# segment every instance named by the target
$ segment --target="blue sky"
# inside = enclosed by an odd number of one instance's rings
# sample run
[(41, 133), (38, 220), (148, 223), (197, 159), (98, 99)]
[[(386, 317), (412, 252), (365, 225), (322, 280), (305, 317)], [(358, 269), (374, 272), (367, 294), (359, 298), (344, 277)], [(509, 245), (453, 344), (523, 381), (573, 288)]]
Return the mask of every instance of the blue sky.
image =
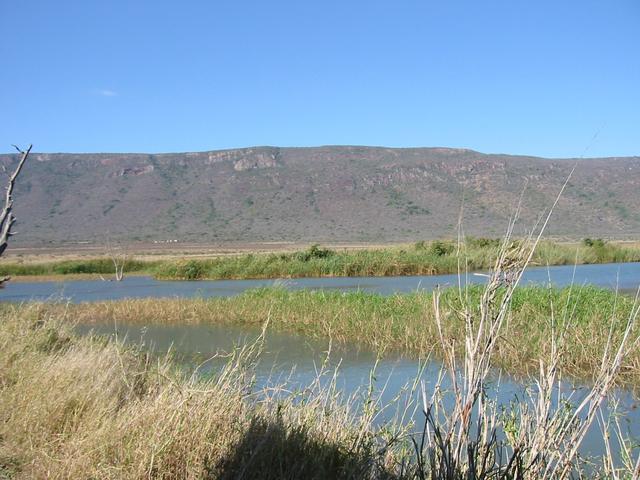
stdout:
[(0, 151), (9, 151), (11, 143), (34, 143), (36, 151), (91, 152), (150, 152), (195, 151), (256, 145), (303, 146), (334, 144), (467, 147), (482, 151), (562, 157), (582, 155), (590, 144), (586, 156), (640, 155), (640, 0), (437, 1), (290, 1), (36, 0), (0, 1)]

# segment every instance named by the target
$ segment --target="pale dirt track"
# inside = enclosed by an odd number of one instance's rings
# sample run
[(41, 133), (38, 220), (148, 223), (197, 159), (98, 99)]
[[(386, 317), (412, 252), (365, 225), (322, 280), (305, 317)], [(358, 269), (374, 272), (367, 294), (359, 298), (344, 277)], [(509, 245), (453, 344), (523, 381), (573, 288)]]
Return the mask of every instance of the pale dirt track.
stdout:
[[(126, 254), (139, 260), (158, 260), (188, 258), (208, 258), (253, 253), (281, 253), (304, 250), (311, 246), (312, 242), (305, 243), (293, 242), (236, 242), (232, 243), (209, 244), (191, 243), (138, 243), (126, 245), (118, 245), (112, 248), (115, 251)], [(79, 244), (75, 243), (41, 247), (36, 246), (30, 247), (11, 246), (2, 257), (2, 261), (13, 263), (36, 263), (53, 261), (89, 259), (109, 256), (108, 248), (104, 245), (92, 244)], [(338, 251), (349, 251), (388, 248), (413, 248), (413, 243), (373, 243), (341, 242), (321, 242), (320, 246)], [(640, 248), (640, 241), (610, 241), (621, 246)], [(547, 238), (556, 242), (577, 246), (579, 242), (561, 238)]]

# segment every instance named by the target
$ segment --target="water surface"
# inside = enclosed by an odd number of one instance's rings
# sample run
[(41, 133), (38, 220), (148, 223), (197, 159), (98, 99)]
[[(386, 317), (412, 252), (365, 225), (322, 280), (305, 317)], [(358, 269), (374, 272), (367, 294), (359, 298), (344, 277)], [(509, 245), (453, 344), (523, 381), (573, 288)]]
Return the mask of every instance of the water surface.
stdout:
[[(402, 393), (418, 376), (425, 383), (427, 392), (431, 394), (441, 367), (440, 361), (427, 361), (423, 369), (418, 361), (391, 354), (379, 359), (373, 351), (350, 344), (331, 344), (327, 341), (286, 333), (269, 331), (266, 335), (262, 353), (255, 368), (257, 388), (276, 386), (285, 383), (288, 390), (303, 389), (313, 385), (322, 369), (326, 369), (325, 385), (335, 368), (338, 372), (337, 387), (345, 396), (357, 395), (356, 407), (361, 403), (371, 380), (380, 395), (380, 405), (388, 404), (400, 394), (401, 400), (393, 407), (382, 412), (377, 419), (377, 425), (392, 419), (410, 398), (419, 401), (417, 394)], [(175, 359), (191, 374), (197, 366), (197, 375), (207, 375), (223, 366), (224, 359), (208, 360), (213, 357), (230, 352), (237, 346), (253, 342), (260, 334), (260, 330), (235, 326), (213, 325), (91, 325), (79, 325), (78, 330), (82, 335), (91, 332), (116, 336), (130, 343), (140, 344), (160, 355), (172, 350)], [(491, 377), (488, 395), (502, 405), (507, 405), (517, 397), (524, 398), (524, 385), (513, 377), (495, 372)], [(636, 399), (629, 391), (619, 390), (614, 393), (620, 400), (620, 413), (623, 427), (636, 438), (640, 438), (640, 410)], [(600, 455), (604, 453), (602, 435), (597, 425), (593, 425), (580, 451), (584, 455)], [(588, 388), (585, 384), (567, 382), (563, 389), (564, 394), (573, 393), (575, 403), (586, 394)], [(415, 420), (417, 430), (421, 428), (424, 418), (421, 411), (411, 411), (404, 421)], [(444, 389), (449, 388), (450, 382), (444, 381)]]
[[(92, 280), (41, 282), (10, 282), (0, 292), (0, 300), (12, 301), (47, 300), (65, 300), (73, 302), (85, 302), (131, 298), (198, 297), (223, 297), (237, 295), (248, 289), (278, 285), (294, 290), (307, 289), (320, 289), (346, 291), (363, 291), (385, 295), (418, 291), (432, 291), (436, 286), (445, 287), (458, 285), (458, 275), (450, 275), (382, 277), (339, 277), (263, 280), (160, 281), (146, 276), (130, 276), (119, 282)], [(621, 263), (590, 265), (541, 267), (531, 267), (526, 270), (522, 284), (545, 284), (549, 282), (558, 286), (589, 284), (611, 289), (636, 290), (640, 284), (640, 263)], [(462, 283), (481, 283), (487, 281), (485, 276), (470, 273), (460, 279)]]
[[(309, 278), (282, 280), (159, 281), (149, 277), (127, 277), (122, 282), (78, 281), (10, 283), (0, 293), (0, 300), (9, 301), (41, 300), (83, 302), (131, 298), (222, 297), (236, 295), (253, 288), (280, 285), (292, 290), (308, 289), (355, 290), (386, 295), (455, 286), (459, 280), (457, 275), (434, 276)], [(429, 391), (434, 385), (441, 366), (439, 362), (428, 362), (422, 372), (417, 361), (392, 354), (379, 359), (373, 351), (348, 344), (330, 345), (325, 341), (285, 333), (269, 332), (256, 371), (257, 387), (274, 385), (286, 381), (289, 388), (305, 388), (315, 381), (323, 365), (330, 369), (339, 367), (338, 388), (347, 395), (365, 391), (372, 377), (377, 390), (384, 390), (379, 400), (386, 404), (415, 379), (419, 372)], [(128, 342), (142, 344), (159, 354), (172, 350), (181, 366), (191, 371), (198, 367), (197, 374), (206, 375), (220, 368), (222, 360), (208, 360), (217, 354), (231, 351), (237, 345), (253, 341), (259, 334), (258, 330), (222, 325), (135, 325), (79, 325), (78, 330), (82, 335), (90, 331), (117, 336)], [(543, 267), (527, 268), (522, 284), (553, 284), (557, 286), (589, 284), (618, 290), (636, 290), (640, 282), (640, 263)], [(525, 386), (513, 377), (496, 373), (492, 378), (491, 394), (502, 404), (507, 404), (518, 395), (521, 399)], [(623, 427), (636, 437), (640, 438), (640, 410), (633, 395), (627, 391), (619, 391), (615, 393), (621, 399)], [(603, 453), (602, 435), (596, 425), (590, 431), (581, 451), (584, 455), (599, 455)], [(587, 392), (585, 384), (566, 384), (565, 392), (574, 391), (576, 401)], [(459, 279), (462, 283), (481, 283), (487, 281), (483, 275), (469, 274)], [(394, 415), (395, 410), (386, 410), (377, 421), (382, 422)], [(424, 420), (418, 410), (413, 418), (419, 424)]]

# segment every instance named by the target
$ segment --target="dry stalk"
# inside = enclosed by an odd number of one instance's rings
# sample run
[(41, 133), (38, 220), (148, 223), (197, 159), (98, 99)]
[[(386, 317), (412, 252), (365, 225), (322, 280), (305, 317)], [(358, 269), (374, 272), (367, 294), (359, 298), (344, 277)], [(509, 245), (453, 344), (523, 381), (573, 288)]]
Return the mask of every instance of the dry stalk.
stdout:
[[(426, 418), (421, 445), (416, 445), (419, 478), (502, 478), (545, 479), (568, 478), (582, 467), (577, 462), (579, 448), (617, 377), (624, 359), (633, 345), (631, 334), (640, 310), (638, 298), (619, 338), (614, 338), (614, 318), (611, 323), (608, 342), (592, 387), (586, 396), (574, 407), (569, 407), (571, 398), (563, 398), (559, 367), (574, 313), (567, 302), (559, 325), (554, 313), (550, 318), (552, 330), (551, 348), (547, 359), (540, 361), (539, 376), (529, 397), (503, 416), (498, 415), (495, 402), (486, 399), (486, 386), (497, 344), (502, 334), (510, 312), (511, 299), (528, 265), (564, 189), (569, 181), (569, 176), (539, 229), (521, 241), (512, 241), (514, 226), (519, 213), (520, 203), (510, 223), (477, 308), (469, 306), (468, 297), (459, 286), (462, 308), (456, 312), (465, 327), (464, 352), (459, 370), (453, 343), (447, 339), (441, 312), (439, 290), (433, 295), (433, 308), (440, 343), (444, 354), (443, 370), (451, 383), (450, 393), (442, 385), (445, 375), (441, 375), (429, 399), (423, 384), (423, 412)], [(444, 399), (452, 399), (453, 406), (447, 409)]]

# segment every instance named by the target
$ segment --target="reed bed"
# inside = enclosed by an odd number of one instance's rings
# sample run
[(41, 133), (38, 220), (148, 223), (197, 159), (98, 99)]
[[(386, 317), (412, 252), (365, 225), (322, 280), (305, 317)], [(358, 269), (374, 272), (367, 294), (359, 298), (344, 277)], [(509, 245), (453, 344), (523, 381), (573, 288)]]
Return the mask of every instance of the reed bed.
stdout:
[[(379, 276), (427, 275), (458, 273), (460, 249), (458, 245), (450, 241), (421, 242), (401, 248), (397, 247), (356, 251), (334, 251), (314, 245), (306, 250), (292, 253), (250, 254), (203, 259), (164, 260), (142, 261), (131, 257), (124, 263), (124, 272), (150, 275), (167, 280), (295, 278), (302, 277)], [(563, 244), (547, 241), (539, 244), (530, 262), (534, 265), (559, 265), (634, 262), (640, 261), (640, 248), (596, 240), (586, 239), (580, 244)], [(0, 262), (0, 275), (30, 277), (47, 276), (51, 278), (92, 274), (105, 276), (114, 274), (113, 258), (104, 258), (35, 263)], [(467, 270), (486, 270), (492, 267), (497, 257), (501, 241), (497, 239), (477, 238), (467, 238), (462, 246)]]
[[(576, 323), (575, 310), (568, 305), (551, 311), (550, 348), (539, 362), (539, 371), (525, 398), (518, 399), (514, 407), (506, 410), (506, 417), (498, 412), (499, 405), (486, 396), (486, 387), (497, 350), (509, 322), (513, 299), (526, 268), (533, 256), (551, 214), (552, 207), (538, 233), (532, 233), (527, 241), (514, 243), (510, 239), (515, 220), (510, 225), (493, 268), (477, 302), (469, 302), (468, 290), (459, 289), (460, 305), (454, 312), (464, 324), (464, 345), (460, 352), (446, 333), (440, 291), (433, 296), (433, 306), (440, 344), (444, 353), (444, 366), (436, 386), (427, 392), (423, 382), (422, 398), (425, 420), (421, 442), (414, 441), (420, 478), (455, 479), (564, 479), (573, 477), (638, 478), (640, 474), (640, 455), (630, 456), (621, 462), (614, 458), (606, 428), (602, 429), (607, 452), (600, 465), (594, 465), (594, 470), (586, 471), (579, 455), (580, 446), (599, 415), (603, 419), (602, 408), (628, 355), (639, 347), (640, 337), (633, 333), (640, 313), (640, 290), (619, 329), (613, 317), (605, 327), (607, 338), (597, 367), (593, 373), (593, 383), (583, 399), (574, 399), (573, 394), (565, 395), (561, 392), (562, 380), (561, 365), (567, 339), (573, 336)], [(452, 388), (443, 388), (444, 376), (449, 378)], [(447, 408), (447, 399), (453, 403), (453, 408)], [(630, 452), (623, 447), (622, 451), (625, 455)], [(622, 438), (621, 445), (629, 445)]]
[[(493, 267), (502, 241), (496, 239), (468, 238), (464, 244), (459, 246), (453, 242), (438, 241), (429, 243), (419, 242), (414, 247), (367, 250), (352, 252), (337, 252), (314, 246), (305, 251), (283, 254), (247, 255), (210, 259), (172, 261), (159, 264), (153, 273), (156, 277), (162, 279), (196, 280), (201, 279), (241, 279), (364, 276), (394, 276), (450, 274), (459, 272), (460, 247), (463, 251), (467, 270), (486, 270)], [(570, 245), (542, 241), (529, 263), (535, 265), (554, 265), (633, 262), (640, 261), (640, 249), (620, 246), (601, 241), (597, 243)]]
[[(319, 291), (288, 291), (282, 288), (266, 288), (247, 292), (236, 297), (203, 299), (141, 299), (66, 305), (44, 304), (39, 307), (44, 311), (64, 315), (72, 322), (127, 325), (176, 324), (223, 324), (258, 327), (268, 318), (273, 329), (357, 344), (376, 350), (380, 354), (395, 352), (418, 358), (432, 353), (442, 358), (432, 294), (418, 293), (387, 296), (357, 292), (346, 293)], [(561, 289), (533, 286), (519, 287), (512, 295), (509, 315), (494, 357), (494, 365), (511, 373), (526, 375), (537, 371), (540, 359), (545, 357), (551, 349), (552, 318), (555, 311), (572, 311), (571, 334), (565, 341), (562, 368), (567, 374), (584, 379), (590, 379), (600, 360), (608, 339), (610, 324), (618, 334), (633, 307), (633, 298), (591, 286), (569, 287)], [(468, 287), (463, 302), (456, 288), (440, 292), (441, 327), (446, 336), (461, 353), (464, 347), (465, 327), (458, 314), (464, 304), (478, 307), (484, 286)], [(621, 369), (619, 382), (640, 386), (640, 349), (630, 353)], [(17, 306), (3, 305), (1, 311), (21, 308)], [(633, 335), (640, 336), (640, 327), (634, 327)], [(504, 291), (499, 289), (496, 295), (503, 295)]]
[[(112, 257), (103, 257), (99, 258), (76, 260), (69, 260), (42, 262), (30, 262), (26, 263), (10, 262), (3, 261), (0, 265), (0, 274), (14, 276), (56, 276), (99, 275), (113, 275), (115, 271)], [(147, 261), (137, 260), (132, 258), (127, 260), (125, 266), (125, 272), (132, 273), (150, 273), (159, 265), (159, 261)]]

